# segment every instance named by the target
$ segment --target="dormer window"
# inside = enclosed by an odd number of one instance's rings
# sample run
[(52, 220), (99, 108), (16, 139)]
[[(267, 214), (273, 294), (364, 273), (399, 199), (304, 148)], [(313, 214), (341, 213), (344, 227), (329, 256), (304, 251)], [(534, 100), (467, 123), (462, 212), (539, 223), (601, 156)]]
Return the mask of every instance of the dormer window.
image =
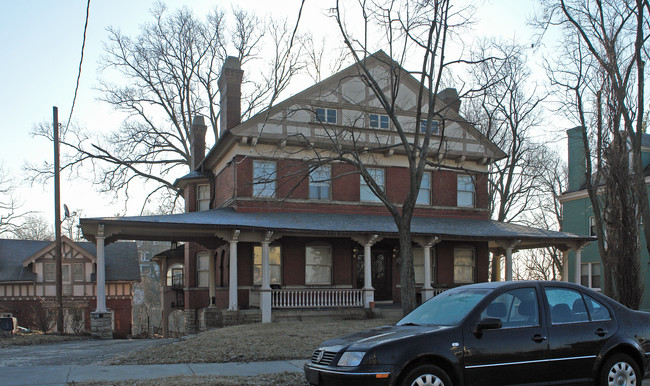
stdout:
[(389, 118), (387, 115), (377, 114), (371, 114), (369, 115), (370, 119), (370, 127), (372, 128), (389, 129)]
[[(439, 134), (439, 122), (437, 121), (432, 120), (431, 123), (431, 133), (436, 135)], [(426, 133), (428, 125), (428, 123), (426, 119), (422, 119), (424, 120), (420, 120), (420, 122), (419, 129), (420, 133)]]
[(210, 185), (197, 185), (197, 210), (200, 211), (210, 210)]
[(330, 124), (337, 124), (337, 109), (319, 108), (315, 108), (316, 116), (316, 122)]

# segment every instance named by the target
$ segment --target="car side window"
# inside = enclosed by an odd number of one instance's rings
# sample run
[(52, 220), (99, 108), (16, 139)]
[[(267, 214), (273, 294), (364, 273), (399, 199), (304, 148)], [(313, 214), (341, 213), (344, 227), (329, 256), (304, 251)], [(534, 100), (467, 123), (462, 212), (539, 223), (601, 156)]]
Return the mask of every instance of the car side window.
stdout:
[(585, 295), (584, 297), (586, 302), (586, 306), (590, 316), (590, 320), (595, 321), (611, 320), (611, 315), (609, 309), (603, 305), (603, 304), (589, 296)]
[(584, 322), (589, 321), (589, 316), (585, 302), (580, 292), (570, 289), (563, 288), (545, 287), (545, 294), (549, 305), (551, 320), (551, 324), (560, 324), (580, 322)]
[(503, 328), (509, 328), (539, 326), (539, 311), (537, 298), (535, 288), (520, 288), (503, 293), (496, 298), (485, 308), (481, 314), (481, 319), (488, 318), (497, 318), (501, 320)]

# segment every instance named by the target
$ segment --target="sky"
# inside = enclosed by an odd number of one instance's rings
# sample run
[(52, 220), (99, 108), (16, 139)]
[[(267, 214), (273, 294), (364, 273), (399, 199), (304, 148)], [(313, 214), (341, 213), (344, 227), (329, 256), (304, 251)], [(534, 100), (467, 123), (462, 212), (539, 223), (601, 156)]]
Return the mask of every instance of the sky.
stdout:
[[(38, 123), (52, 124), (52, 106), (58, 106), (59, 121), (67, 123), (74, 94), (79, 65), (87, 1), (83, 0), (54, 1), (50, 0), (0, 0), (0, 132), (2, 136), (0, 163), (7, 174), (14, 179), (15, 194), (22, 206), (20, 210), (38, 213), (53, 223), (54, 196), (52, 183), (30, 186), (24, 179), (25, 173), (23, 169), (26, 162), (40, 164), (53, 159), (53, 143), (30, 134)], [(125, 35), (136, 36), (140, 25), (151, 20), (150, 10), (153, 0), (91, 0), (89, 18), (79, 90), (71, 122), (89, 128), (96, 132), (109, 132), (120, 126), (121, 116), (104, 103), (97, 100), (98, 93), (95, 89), (99, 77), (98, 61), (102, 54), (108, 26), (118, 27)], [(525, 42), (532, 34), (526, 23), (537, 0), (485, 0), (478, 4), (476, 32), (477, 37), (500, 36)], [(134, 203), (127, 206), (122, 202), (113, 202), (109, 196), (100, 194), (95, 187), (84, 178), (63, 176), (61, 184), (61, 204), (67, 204), (71, 211), (80, 211), (86, 217), (139, 214), (140, 206)], [(216, 6), (228, 8), (235, 4), (245, 10), (254, 10), (257, 15), (286, 16), (289, 21), (294, 21), (300, 5), (300, 0), (166, 0), (165, 4), (171, 11), (185, 5), (197, 15), (206, 14)], [(301, 29), (303, 33), (317, 27), (314, 33), (327, 34), (329, 20), (325, 15), (333, 0), (306, 0)]]

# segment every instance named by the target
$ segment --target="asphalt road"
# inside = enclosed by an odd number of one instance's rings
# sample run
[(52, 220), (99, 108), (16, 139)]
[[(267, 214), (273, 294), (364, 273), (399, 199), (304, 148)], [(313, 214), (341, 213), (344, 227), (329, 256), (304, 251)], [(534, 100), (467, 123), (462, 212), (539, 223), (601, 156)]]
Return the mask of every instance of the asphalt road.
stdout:
[(0, 362), (0, 367), (21, 366), (44, 366), (67, 365), (100, 365), (116, 356), (154, 346), (172, 342), (172, 339), (141, 339), (127, 340), (115, 339), (113, 340), (88, 340), (29, 346), (15, 346), (1, 349)]

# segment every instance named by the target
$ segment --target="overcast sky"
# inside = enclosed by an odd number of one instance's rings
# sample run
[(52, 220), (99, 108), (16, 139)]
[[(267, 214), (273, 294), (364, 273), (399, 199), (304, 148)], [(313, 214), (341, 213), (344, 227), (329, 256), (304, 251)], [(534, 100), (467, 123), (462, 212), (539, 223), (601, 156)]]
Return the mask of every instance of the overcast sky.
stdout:
[[(79, 62), (86, 8), (86, 0), (53, 1), (49, 0), (2, 0), (0, 4), (0, 130), (2, 136), (2, 149), (0, 161), (18, 185), (16, 192), (22, 203), (22, 211), (38, 211), (53, 223), (53, 184), (30, 187), (23, 182), (23, 166), (26, 161), (40, 162), (53, 159), (53, 145), (43, 139), (31, 137), (30, 133), (35, 125), (41, 122), (52, 122), (52, 106), (58, 106), (60, 122), (67, 121), (73, 97)], [(106, 40), (106, 27), (114, 25), (130, 36), (136, 36), (140, 24), (152, 20), (149, 13), (153, 0), (92, 0), (80, 87), (72, 121), (83, 127), (89, 127), (97, 131), (111, 131), (120, 125), (120, 117), (105, 104), (96, 100), (98, 93), (92, 88), (97, 84), (98, 72), (97, 63)], [(531, 16), (536, 0), (487, 0), (482, 3), (472, 2), (478, 6), (476, 34), (480, 36), (500, 36), (525, 42), (531, 34), (526, 25), (526, 19)], [(141, 208), (137, 205), (132, 205), (125, 209), (123, 203), (111, 203), (108, 197), (97, 193), (95, 188), (82, 179), (62, 179), (62, 201), (73, 210), (83, 210), (84, 217), (109, 216), (119, 213), (136, 216)], [(259, 16), (267, 14), (286, 15), (290, 21), (295, 21), (300, 0), (227, 0), (166, 0), (165, 4), (172, 10), (186, 4), (197, 15), (203, 15), (216, 6), (230, 7), (233, 3), (244, 9), (254, 9)], [(303, 33), (310, 28), (325, 28), (330, 21), (324, 16), (325, 10), (331, 7), (332, 0), (307, 0), (305, 17), (301, 23)]]

